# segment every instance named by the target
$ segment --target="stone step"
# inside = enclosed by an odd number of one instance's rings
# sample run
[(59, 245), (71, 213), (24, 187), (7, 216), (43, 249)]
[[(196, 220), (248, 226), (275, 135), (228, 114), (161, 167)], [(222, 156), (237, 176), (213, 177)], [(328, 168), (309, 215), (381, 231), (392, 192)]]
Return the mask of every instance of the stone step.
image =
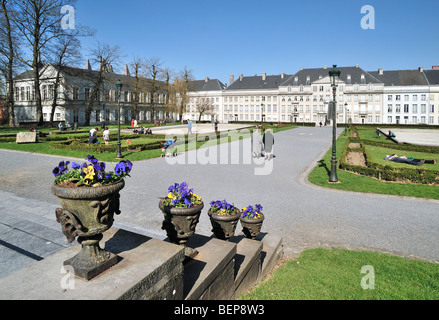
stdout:
[(188, 240), (188, 246), (199, 251), (198, 255), (184, 265), (184, 296), (186, 300), (232, 300), (256, 286), (258, 282), (265, 278), (283, 256), (282, 238), (274, 235), (263, 233), (254, 240), (247, 239), (243, 235), (232, 237), (229, 242), (196, 234)]

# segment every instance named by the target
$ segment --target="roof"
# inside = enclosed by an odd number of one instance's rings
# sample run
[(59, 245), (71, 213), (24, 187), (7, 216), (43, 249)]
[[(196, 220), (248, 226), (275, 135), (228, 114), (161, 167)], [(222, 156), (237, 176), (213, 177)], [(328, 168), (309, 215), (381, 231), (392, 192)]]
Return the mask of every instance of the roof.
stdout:
[(262, 76), (256, 76), (258, 75), (247, 77), (240, 77), (229, 86), (225, 91), (238, 90), (263, 89), (277, 89), (290, 75), (280, 74), (282, 75), (267, 75), (264, 80)]
[(424, 73), (426, 77), (429, 84), (432, 85), (439, 85), (439, 70), (424, 70)]
[(207, 78), (204, 80), (199, 80), (191, 81), (190, 84), (191, 89), (197, 92), (204, 91), (221, 91), (225, 89), (225, 85), (220, 81), (216, 79), (211, 79)]
[(369, 72), (371, 74), (382, 82), (387, 86), (401, 86), (424, 85), (429, 85), (424, 73), (418, 70), (383, 70), (381, 75), (379, 71)]
[[(318, 68), (302, 69), (292, 76), (281, 85), (284, 86), (293, 86), (308, 85), (319, 80), (320, 79), (329, 76), (329, 71), (333, 68), (327, 67), (329, 68)], [(346, 83), (349, 83), (348, 79), (348, 75), (350, 75), (350, 84), (361, 84), (362, 80), (361, 75), (364, 75), (364, 79), (365, 83), (380, 83), (382, 82), (366, 71), (359, 67), (356, 66), (352, 67), (336, 67), (341, 72), (340, 76), (340, 80)]]
[[(83, 80), (95, 81), (97, 77), (99, 72), (94, 70), (88, 70), (80, 68), (71, 67), (63, 66), (61, 72), (64, 76), (68, 76), (77, 77)], [(105, 83), (115, 83), (119, 80), (126, 86), (135, 86), (135, 77), (121, 74), (117, 74), (113, 72), (109, 71), (105, 73)], [(15, 77), (15, 81), (29, 79), (33, 79), (33, 70), (28, 70)], [(146, 78), (140, 77), (141, 81), (151, 82), (151, 80)], [(161, 84), (165, 84), (161, 81), (157, 81)], [(48, 68), (48, 65), (44, 66)], [(40, 70), (43, 71), (44, 69)]]

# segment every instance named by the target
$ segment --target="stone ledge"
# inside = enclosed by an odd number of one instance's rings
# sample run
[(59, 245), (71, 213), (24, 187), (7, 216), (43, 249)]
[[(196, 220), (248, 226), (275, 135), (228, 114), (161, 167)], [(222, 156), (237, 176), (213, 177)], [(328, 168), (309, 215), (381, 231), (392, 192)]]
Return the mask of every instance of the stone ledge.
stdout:
[(25, 300), (91, 300), (150, 299), (174, 299), (179, 300), (183, 298), (183, 270), (184, 250), (176, 245), (114, 228), (105, 233), (101, 244), (105, 244), (105, 249), (116, 254), (121, 258), (118, 264), (88, 282), (75, 278), (73, 283), (74, 288), (63, 289), (62, 282), (70, 275), (62, 273), (63, 262), (76, 254), (79, 250), (79, 244), (63, 250), (45, 259), (0, 280), (0, 299)]

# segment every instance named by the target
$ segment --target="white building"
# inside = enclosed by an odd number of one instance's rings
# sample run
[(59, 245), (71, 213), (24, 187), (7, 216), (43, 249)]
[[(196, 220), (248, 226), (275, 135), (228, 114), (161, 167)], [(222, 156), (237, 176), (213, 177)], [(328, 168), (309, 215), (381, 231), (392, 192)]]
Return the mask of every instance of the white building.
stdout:
[(189, 102), (185, 109), (187, 110), (183, 115), (183, 119), (190, 119), (194, 121), (207, 121), (211, 122), (218, 118), (218, 122), (223, 122), (223, 98), (222, 100), (223, 91), (226, 87), (222, 82), (216, 79), (209, 79), (207, 76), (204, 80), (192, 81), (188, 84), (190, 90), (188, 94), (189, 98)]
[[(336, 93), (337, 109), (337, 123), (346, 123), (350, 121), (357, 124), (380, 123), (382, 118), (382, 96), (384, 84), (367, 72), (362, 69), (358, 65), (353, 67), (336, 67), (341, 73), (339, 79)], [(288, 110), (291, 105), (291, 122), (304, 122), (325, 123), (327, 119), (329, 101), (333, 101), (333, 92), (329, 75), (330, 68), (325, 66), (321, 68), (305, 69), (303, 68), (281, 85), (279, 89), (281, 97), (281, 108), (283, 109), (284, 102)]]
[(389, 71), (380, 69), (376, 72), (369, 72), (374, 76), (385, 84), (383, 93), (384, 97), (383, 106), (383, 124), (435, 124), (430, 121), (429, 115), (430, 87), (422, 67), (417, 70), (395, 70)]
[[(63, 67), (60, 76), (60, 85), (57, 92), (56, 108), (54, 114), (54, 121), (66, 121), (74, 123), (84, 124), (86, 117), (86, 110), (90, 100), (90, 96), (97, 80), (98, 71), (92, 71), (88, 62), (84, 69), (68, 67)], [(117, 74), (109, 70), (105, 72), (104, 79), (95, 97), (90, 116), (90, 124), (98, 123), (104, 120), (109, 123), (118, 121), (118, 102), (116, 83), (120, 80), (123, 85), (120, 96), (121, 118), (121, 123), (129, 123), (133, 117), (135, 78), (129, 75), (127, 66), (123, 74)], [(33, 71), (26, 71), (15, 78), (14, 82), (16, 122), (36, 122), (36, 107)], [(57, 72), (55, 67), (47, 63), (41, 70), (40, 83), (44, 121), (49, 121), (53, 102), (55, 77)], [(142, 78), (143, 90), (138, 91), (137, 112), (137, 120), (142, 121), (152, 121), (151, 95), (148, 91), (148, 79)], [(164, 120), (166, 116), (165, 109), (166, 90), (162, 88), (154, 94), (155, 118)]]

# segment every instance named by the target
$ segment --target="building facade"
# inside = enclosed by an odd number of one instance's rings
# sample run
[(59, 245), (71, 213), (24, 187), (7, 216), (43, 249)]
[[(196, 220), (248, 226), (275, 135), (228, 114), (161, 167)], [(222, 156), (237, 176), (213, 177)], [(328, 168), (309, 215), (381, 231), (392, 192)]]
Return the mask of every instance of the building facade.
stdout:
[[(63, 67), (60, 73), (60, 79), (55, 104), (54, 121), (63, 121), (81, 124), (85, 123), (87, 108), (91, 106), (90, 119), (90, 124), (103, 122), (112, 123), (117, 122), (119, 118), (119, 96), (120, 98), (120, 121), (128, 124), (137, 112), (137, 119), (141, 121), (151, 121), (157, 119), (164, 120), (166, 116), (165, 107), (166, 91), (162, 89), (155, 91), (153, 101), (148, 87), (148, 79), (141, 79), (141, 84), (133, 77), (129, 75), (129, 70), (126, 66), (124, 74), (116, 74), (110, 70), (104, 73), (99, 88), (92, 99), (92, 94), (98, 78), (98, 71), (92, 71), (88, 63), (84, 69), (68, 67)], [(33, 75), (31, 71), (27, 71), (14, 78), (15, 103), (14, 103), (16, 123), (31, 122), (37, 122), (36, 115), (37, 115)], [(57, 70), (51, 64), (47, 64), (41, 69), (40, 84), (43, 112), (43, 121), (49, 122), (54, 100), (54, 89)], [(123, 85), (120, 94), (115, 84), (120, 80)], [(137, 90), (138, 99), (134, 99), (134, 87), (143, 88)]]
[[(187, 103), (182, 114), (183, 120), (206, 121), (210, 122), (216, 119), (223, 123), (238, 121), (242, 122), (299, 123), (328, 123), (328, 107), (333, 98), (329, 68), (325, 66), (321, 68), (301, 68), (296, 74), (262, 75), (249, 76), (239, 75), (236, 79), (232, 74), (228, 86), (216, 79), (205, 79), (190, 82)], [(390, 70), (366, 71), (357, 65), (350, 67), (339, 67), (341, 74), (338, 80), (336, 93), (337, 109), (336, 119), (338, 123), (371, 124), (418, 124), (439, 125), (439, 69), (425, 70), (421, 68), (414, 70)], [(121, 122), (127, 123), (135, 116), (141, 122), (149, 122), (155, 120), (178, 120), (179, 116), (177, 112), (167, 112), (167, 91), (162, 82), (152, 98), (149, 88), (150, 80), (142, 78), (140, 87), (135, 77), (130, 76), (127, 66), (122, 74), (116, 74), (109, 69), (105, 74), (105, 79), (93, 100), (90, 117), (90, 124), (98, 123), (104, 120), (109, 123), (118, 122), (118, 93), (115, 82), (121, 80), (123, 87), (120, 98), (121, 112)], [(65, 67), (61, 72), (61, 81), (58, 89), (54, 121), (67, 121), (80, 124), (84, 123), (87, 109), (90, 105), (91, 94), (98, 72), (91, 70), (88, 62), (84, 69)], [(14, 82), (16, 122), (36, 122), (35, 94), (32, 72), (28, 71), (18, 76)], [(48, 121), (52, 110), (56, 69), (48, 63), (41, 71), (41, 89), (44, 121)]]

